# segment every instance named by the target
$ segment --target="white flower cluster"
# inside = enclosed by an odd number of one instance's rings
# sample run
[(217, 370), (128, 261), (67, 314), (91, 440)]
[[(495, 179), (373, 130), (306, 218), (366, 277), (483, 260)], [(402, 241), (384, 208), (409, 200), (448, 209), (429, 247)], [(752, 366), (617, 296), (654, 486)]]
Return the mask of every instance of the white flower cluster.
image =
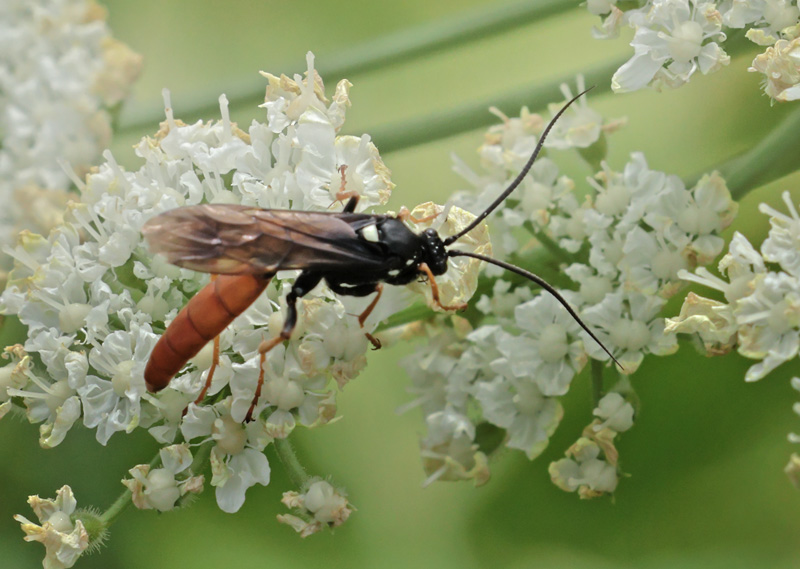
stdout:
[(133, 504), (140, 509), (155, 509), (159, 511), (167, 511), (173, 509), (181, 498), (189, 493), (198, 493), (202, 491), (204, 482), (204, 476), (192, 476), (190, 470), (192, 463), (192, 455), (188, 445), (184, 443), (168, 446), (161, 449), (159, 455), (161, 466), (153, 469), (150, 465), (138, 465), (128, 471), (133, 478), (122, 480), (123, 484), (131, 491)]
[(618, 70), (612, 79), (612, 88), (617, 92), (630, 92), (647, 86), (657, 89), (678, 87), (688, 82), (693, 74), (698, 71), (705, 74), (714, 72), (731, 62), (721, 45), (727, 40), (726, 30), (747, 30), (745, 36), (758, 45), (769, 46), (766, 52), (755, 59), (750, 70), (765, 74), (765, 91), (773, 100), (782, 101), (794, 100), (800, 97), (800, 66), (797, 62), (797, 39), (800, 34), (800, 9), (793, 0), (758, 0), (754, 1), (724, 0), (718, 3), (695, 0), (646, 0), (624, 10), (617, 6), (616, 0), (590, 0), (587, 5), (590, 12), (604, 19), (601, 27), (592, 31), (595, 37), (604, 39), (617, 37), (621, 26), (627, 25), (635, 30), (631, 45), (634, 49), (634, 56)]
[[(13, 244), (17, 232), (23, 228), (44, 232), (59, 224), (71, 184), (65, 168), (84, 174), (96, 163), (111, 137), (111, 109), (126, 96), (141, 67), (141, 57), (110, 36), (104, 9), (91, 0), (6, 0), (0, 4), (0, 161), (0, 198), (4, 205), (0, 214), (0, 247)], [(8, 270), (5, 261), (0, 269)]]
[(281, 502), (297, 514), (283, 514), (277, 516), (278, 521), (292, 527), (300, 536), (304, 538), (321, 531), (327, 527), (334, 528), (343, 524), (355, 508), (350, 504), (344, 491), (336, 488), (327, 481), (318, 479), (310, 479), (303, 492), (285, 492)]
[[(259, 369), (258, 344), (281, 329), (283, 315), (280, 304), (296, 272), (281, 272), (272, 287), (220, 335), (221, 354), (205, 404), (191, 404), (204, 385), (212, 360), (212, 345), (201, 351), (157, 397), (146, 391), (143, 370), (155, 342), (188, 299), (208, 281), (208, 276), (172, 266), (147, 251), (139, 231), (146, 220), (168, 209), (200, 203), (238, 203), (267, 208), (327, 211), (335, 205), (344, 168), (347, 191), (358, 192), (360, 211), (386, 202), (393, 186), (388, 173), (369, 137), (337, 136), (349, 104), (347, 80), (340, 82), (329, 102), (309, 53), (307, 79), (267, 75), (266, 123), (253, 122), (245, 132), (229, 121), (225, 97), (220, 98), (222, 121), (186, 125), (175, 119), (167, 101), (167, 117), (156, 137), (143, 139), (135, 150), (144, 163), (137, 171), (125, 172), (110, 156), (81, 186), (81, 202), (70, 207), (63, 222), (46, 237), (24, 232), (17, 247), (9, 250), (16, 263), (0, 301), (3, 312), (16, 315), (29, 331), (25, 344), (7, 349), (10, 364), (0, 369), (0, 414), (19, 403), (25, 407), (29, 420), (40, 425), (42, 446), (55, 447), (80, 418), (104, 445), (114, 433), (146, 428), (161, 444), (171, 445), (179, 434), (192, 445), (213, 445), (210, 456), (218, 503), (224, 511), (236, 511), (243, 503), (248, 486), (269, 483), (270, 469), (263, 451), (275, 438), (288, 436), (297, 424), (311, 427), (329, 422), (336, 414), (336, 384), (342, 385), (361, 371), (369, 344), (363, 332), (373, 330), (377, 322), (408, 303), (402, 289), (390, 286), (362, 330), (356, 317), (372, 298), (336, 297), (323, 285), (298, 302), (299, 321), (291, 341), (268, 352), (264, 368), (265, 380), (252, 422), (242, 425), (255, 394)], [(168, 509), (186, 492), (197, 492), (199, 483), (187, 468), (192, 456), (173, 448), (160, 469), (135, 468), (130, 483), (138, 507)], [(477, 262), (456, 263), (441, 284), (443, 300), (469, 295), (463, 291), (476, 283)], [(472, 217), (453, 208), (442, 234), (461, 229)], [(468, 249), (486, 250), (486, 228), (479, 228), (465, 239)]]
[(72, 567), (81, 555), (90, 546), (89, 535), (81, 520), (74, 518), (77, 502), (69, 486), (64, 486), (57, 491), (56, 500), (42, 499), (38, 496), (30, 496), (28, 502), (39, 520), (39, 525), (20, 515), (15, 515), (14, 519), (20, 523), (26, 535), (24, 539), (28, 541), (40, 541), (46, 548), (46, 555), (42, 565), (46, 569), (66, 569)]
[(719, 271), (728, 279), (717, 277), (701, 266), (694, 274), (683, 270), (679, 276), (683, 279), (710, 287), (723, 293), (724, 301), (714, 300), (690, 293), (682, 306), (680, 316), (668, 320), (668, 332), (697, 334), (710, 354), (725, 354), (735, 348), (743, 356), (760, 361), (749, 368), (745, 376), (745, 381), (758, 381), (781, 364), (797, 357), (800, 346), (800, 217), (788, 193), (784, 192), (783, 197), (789, 216), (762, 203), (759, 210), (770, 216), (771, 230), (758, 252), (741, 233), (734, 233), (728, 252), (719, 263)]
[[(788, 211), (788, 215), (765, 204), (759, 205), (760, 212), (770, 215), (771, 230), (758, 251), (742, 234), (736, 232), (731, 241), (728, 252), (718, 264), (722, 279), (701, 266), (694, 273), (682, 271), (679, 277), (722, 292), (725, 301), (709, 299), (693, 293), (688, 293), (678, 317), (668, 319), (667, 328), (670, 332), (692, 334), (701, 341), (709, 355), (724, 355), (735, 349), (743, 356), (760, 361), (747, 369), (744, 381), (758, 381), (785, 362), (796, 359), (800, 350), (800, 215), (792, 202), (789, 192), (783, 192), (782, 197)], [(800, 456), (794, 454), (785, 470), (792, 481), (800, 488)], [(790, 442), (800, 442), (800, 436), (790, 432), (789, 437)], [(795, 389), (800, 390), (800, 379), (794, 378), (790, 381)], [(794, 409), (800, 415), (800, 404), (795, 404)]]
[[(665, 355), (677, 350), (676, 336), (664, 333), (663, 306), (680, 286), (678, 271), (711, 261), (725, 245), (719, 233), (731, 223), (737, 208), (719, 174), (706, 175), (691, 189), (677, 177), (649, 169), (643, 155), (635, 152), (620, 173), (606, 165), (589, 182), (590, 194), (581, 200), (573, 191), (575, 182), (560, 173), (554, 161), (543, 156), (491, 221), (496, 242), (519, 265), (539, 241), (554, 254), (549, 265), (562, 265), (563, 271), (553, 273), (551, 281), (629, 374), (635, 372), (646, 354)], [(403, 362), (413, 382), (414, 406), (420, 406), (429, 432), (421, 445), (428, 481), (472, 478), (477, 484), (488, 479), (486, 454), (502, 442), (534, 459), (547, 445), (564, 412), (559, 400), (589, 359), (608, 361), (608, 356), (548, 292), (532, 295), (532, 284), (493, 268), (500, 277), (487, 287), (476, 307), (483, 313), (467, 321), (455, 318), (449, 328), (428, 330), (428, 343)], [(505, 119), (503, 124), (490, 130), (481, 152), (485, 173), (476, 174), (457, 161), (456, 168), (478, 190), (478, 197), (463, 197), (476, 210), (488, 204), (514, 178), (529, 155), (542, 128), (542, 119), (524, 112), (520, 119)], [(604, 129), (596, 128), (594, 142)], [(604, 124), (599, 115), (592, 124)]]
[(633, 424), (634, 408), (620, 393), (610, 392), (602, 398), (593, 413), (598, 419), (584, 429), (582, 436), (566, 451), (566, 458), (550, 463), (549, 470), (553, 483), (563, 490), (570, 492), (577, 491), (581, 498), (586, 499), (598, 497), (615, 490), (619, 480), (617, 465), (619, 453), (613, 443), (616, 435), (631, 428)]

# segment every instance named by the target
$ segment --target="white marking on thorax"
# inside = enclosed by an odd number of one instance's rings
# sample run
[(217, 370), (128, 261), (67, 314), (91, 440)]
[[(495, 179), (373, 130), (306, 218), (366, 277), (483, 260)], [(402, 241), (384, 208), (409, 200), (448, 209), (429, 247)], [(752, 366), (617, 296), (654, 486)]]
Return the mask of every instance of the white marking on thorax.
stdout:
[(366, 226), (361, 229), (361, 236), (366, 240), (370, 242), (379, 242), (379, 234), (376, 225), (372, 224)]

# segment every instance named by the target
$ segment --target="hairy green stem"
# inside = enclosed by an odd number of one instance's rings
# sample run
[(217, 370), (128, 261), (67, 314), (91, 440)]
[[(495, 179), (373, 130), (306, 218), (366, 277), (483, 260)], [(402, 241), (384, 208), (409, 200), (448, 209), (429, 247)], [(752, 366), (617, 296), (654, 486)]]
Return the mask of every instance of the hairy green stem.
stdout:
[(202, 473), (205, 469), (209, 461), (212, 448), (216, 445), (215, 441), (209, 440), (198, 447), (194, 453), (191, 468), (192, 473), (196, 475)]
[(280, 459), (293, 484), (299, 489), (303, 488), (309, 479), (309, 477), (296, 455), (292, 446), (288, 439), (275, 439), (273, 444)]

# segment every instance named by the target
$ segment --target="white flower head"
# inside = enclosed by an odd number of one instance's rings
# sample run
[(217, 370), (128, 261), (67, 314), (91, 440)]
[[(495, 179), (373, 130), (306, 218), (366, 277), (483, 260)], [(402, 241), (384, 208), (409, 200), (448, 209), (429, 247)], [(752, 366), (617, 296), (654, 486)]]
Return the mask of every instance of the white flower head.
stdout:
[[(584, 321), (595, 333), (603, 344), (610, 349), (622, 366), (625, 374), (635, 373), (646, 354), (667, 355), (675, 352), (678, 348), (675, 336), (664, 333), (664, 319), (658, 316), (665, 301), (658, 296), (646, 296), (639, 293), (618, 291), (609, 294), (597, 305), (586, 308), (582, 314)], [(586, 337), (583, 342), (587, 353), (594, 359), (607, 360), (608, 356), (597, 343)]]
[(18, 2), (6, 3), (0, 10), (0, 159), (0, 192), (4, 205), (0, 218), (0, 246), (12, 245), (14, 232), (24, 228), (45, 232), (62, 220), (60, 212), (66, 203), (71, 180), (65, 169), (83, 174), (98, 160), (101, 151), (108, 146), (111, 135), (111, 108), (125, 97), (139, 73), (143, 58), (110, 36), (105, 10), (92, 1), (79, 0), (74, 2), (22, 3)]
[(476, 371), (470, 367), (470, 355), (466, 352), (465, 336), (471, 329), (467, 321), (457, 316), (452, 316), (453, 327), (437, 327), (431, 326), (425, 344), (413, 354), (400, 360), (400, 365), (405, 369), (411, 384), (407, 389), (415, 398), (398, 409), (398, 414), (418, 406), (424, 417), (442, 410), (448, 405), (458, 409), (464, 409), (471, 389), (471, 384)]
[(616, 465), (605, 460), (601, 446), (589, 438), (581, 437), (566, 453), (568, 457), (551, 463), (549, 467), (549, 473), (554, 484), (563, 490), (570, 492), (578, 491), (581, 497), (587, 499), (614, 492), (618, 483), (618, 477)]
[(789, 216), (763, 203), (758, 207), (760, 212), (770, 215), (770, 230), (768, 238), (762, 243), (761, 250), (766, 261), (778, 263), (784, 271), (796, 277), (800, 277), (800, 216), (791, 199), (789, 192), (783, 192), (782, 198), (789, 212)]
[(626, 14), (614, 5), (617, 0), (589, 0), (586, 4), (590, 13), (599, 16), (605, 16), (600, 28), (592, 27), (592, 36), (597, 39), (612, 39), (618, 37), (620, 28), (626, 22)]
[(759, 45), (768, 45), (775, 42), (777, 33), (795, 24), (800, 16), (800, 9), (789, 0), (723, 0), (719, 5), (719, 10), (722, 15), (723, 24), (732, 28), (742, 28), (749, 27), (747, 37)]
[(285, 492), (281, 501), (284, 505), (295, 510), (298, 515), (285, 514), (277, 516), (278, 521), (291, 526), (303, 537), (317, 533), (326, 527), (334, 528), (343, 524), (355, 509), (349, 502), (344, 491), (336, 488), (326, 480), (312, 479), (308, 484), (304, 492)]
[[(301, 424), (310, 427), (325, 423), (331, 420), (335, 414), (335, 392), (328, 388), (329, 379), (327, 375), (318, 371), (310, 375), (301, 365), (296, 349), (294, 342), (287, 348), (281, 345), (275, 347), (267, 356), (263, 368), (263, 383), (259, 399), (254, 408), (253, 417), (264, 414), (269, 436), (276, 438), (286, 438), (296, 426), (296, 417)], [(259, 374), (258, 358), (252, 358), (247, 363), (234, 365), (235, 375), (231, 383), (232, 399), (231, 414), (234, 420), (244, 421), (255, 396)]]
[(478, 383), (475, 397), (481, 405), (484, 417), (493, 424), (505, 429), (509, 436), (506, 446), (521, 450), (532, 460), (537, 457), (547, 446), (552, 435), (563, 417), (563, 407), (555, 398), (545, 397), (534, 382), (518, 379), (513, 381), (498, 376), (492, 381), (482, 381)]
[[(733, 312), (733, 306), (714, 300), (702, 297), (694, 293), (690, 292), (684, 300), (679, 316), (666, 319), (665, 333), (676, 334), (674, 333), (697, 334), (702, 341), (707, 352), (711, 354), (724, 354), (730, 352), (735, 345), (737, 340), (738, 329)], [(687, 280), (690, 273), (685, 273)]]
[[(588, 93), (571, 105), (553, 126), (545, 142), (545, 147), (558, 149), (577, 148), (585, 149), (598, 142), (604, 134), (613, 132), (625, 124), (625, 119), (614, 119), (606, 121), (600, 113), (589, 107), (588, 98)], [(570, 100), (576, 95), (586, 90), (585, 81), (583, 75), (578, 75), (576, 83), (577, 91), (573, 93), (572, 89), (566, 84), (561, 84), (560, 89), (566, 101)], [(562, 109), (563, 103), (552, 103), (548, 107), (553, 116)]]
[(767, 47), (766, 51), (756, 57), (748, 71), (762, 73), (764, 77), (763, 84), (765, 94), (774, 101), (781, 102), (786, 102), (800, 99), (800, 38), (796, 38), (790, 41), (783, 39), (777, 40), (774, 46)]
[(516, 325), (523, 332), (519, 336), (498, 342), (498, 349), (507, 358), (515, 376), (521, 380), (533, 380), (545, 396), (556, 396), (565, 394), (574, 375), (580, 371), (586, 362), (586, 356), (582, 344), (579, 325), (555, 297), (546, 292), (542, 292), (533, 299), (518, 306), (515, 310)]
[(757, 381), (781, 364), (796, 357), (800, 348), (800, 281), (784, 273), (770, 273), (757, 276), (754, 282), (754, 290), (752, 294), (738, 301), (735, 311), (736, 320), (739, 327), (739, 352), (746, 357), (763, 360), (750, 368), (745, 375), (745, 381)]
[(188, 409), (182, 427), (182, 432), (187, 441), (199, 438), (203, 441), (213, 440), (215, 444), (211, 452), (212, 479), (211, 484), (216, 487), (216, 497), (218, 505), (224, 512), (233, 513), (239, 510), (244, 503), (246, 490), (255, 484), (268, 485), (270, 480), (270, 466), (262, 450), (273, 440), (268, 434), (265, 422), (259, 419), (243, 424), (231, 416), (231, 405), (232, 399), (229, 397), (212, 406), (199, 406), (191, 404)]
[(490, 476), (487, 459), (474, 442), (475, 428), (468, 418), (449, 407), (441, 411), (430, 414), (426, 418), (428, 436), (420, 442), (424, 469), (428, 476), (424, 483), (425, 486), (437, 480), (473, 480), (476, 486), (487, 482)]
[[(770, 215), (771, 230), (759, 253), (740, 233), (735, 233), (727, 253), (720, 262), (719, 271), (728, 277), (726, 281), (701, 268), (694, 274), (683, 271), (681, 277), (724, 292), (727, 304), (693, 295), (688, 296), (678, 317), (671, 319), (667, 330), (671, 332), (698, 333), (711, 353), (726, 353), (735, 346), (743, 356), (761, 361), (750, 367), (745, 376), (746, 381), (755, 381), (762, 378), (782, 363), (795, 358), (800, 350), (800, 284), (797, 279), (800, 264), (796, 250), (800, 228), (797, 212), (788, 195), (784, 194), (784, 200), (791, 215), (783, 214), (764, 204), (759, 207), (761, 211)], [(770, 270), (765, 261), (777, 263), (783, 271)]]
[[(43, 331), (37, 336), (36, 341), (45, 338), (52, 343), (45, 348), (54, 348), (52, 352), (46, 349), (41, 352), (54, 367), (57, 359), (64, 367), (65, 375), (69, 376), (57, 381), (50, 381), (47, 374), (32, 367), (30, 356), (24, 356), (13, 370), (8, 380), (15, 380), (19, 387), (7, 386), (6, 395), (22, 397), (29, 421), (33, 423), (39, 423), (40, 437), (40, 445), (44, 448), (52, 448), (62, 442), (67, 433), (81, 415), (81, 403), (75, 387), (86, 374), (86, 357), (79, 354), (74, 354), (63, 349), (63, 344)], [(29, 349), (35, 350), (36, 344), (28, 342)]]
[(37, 524), (20, 515), (15, 515), (14, 519), (22, 524), (22, 528), (26, 535), (24, 539), (28, 541), (40, 541), (46, 548), (46, 554), (43, 564), (44, 569), (66, 569), (72, 567), (80, 556), (90, 546), (89, 535), (80, 519), (73, 521), (72, 517), (76, 510), (77, 502), (69, 486), (63, 486), (57, 493), (55, 500), (47, 499), (42, 499), (38, 496), (30, 496), (28, 502), (34, 511), (39, 521)]
[(696, 71), (706, 74), (716, 71), (729, 63), (730, 58), (715, 40), (724, 41), (726, 36), (722, 31), (721, 16), (714, 4), (697, 0), (654, 0), (639, 12), (629, 15), (629, 22), (637, 29), (631, 44), (635, 52), (634, 56), (616, 72), (612, 79), (612, 89), (616, 92), (627, 92), (637, 90), (649, 85), (656, 88), (667, 87), (677, 87), (687, 82)]
[(159, 511), (168, 511), (175, 507), (179, 499), (188, 493), (200, 493), (203, 488), (204, 476), (190, 476), (186, 472), (192, 465), (192, 455), (187, 444), (179, 444), (162, 448), (159, 452), (162, 465), (158, 468), (153, 468), (149, 465), (138, 465), (129, 470), (132, 479), (123, 479), (122, 483), (131, 490), (133, 504), (140, 509), (155, 509)]
[[(393, 186), (387, 170), (368, 137), (338, 136), (349, 103), (346, 82), (340, 83), (330, 102), (309, 54), (307, 79), (269, 76), (265, 125), (254, 120), (245, 131), (230, 121), (226, 97), (220, 97), (221, 120), (187, 125), (174, 118), (168, 91), (165, 95), (166, 118), (158, 133), (135, 146), (143, 165), (131, 172), (123, 170), (108, 151), (102, 164), (81, 185), (81, 202), (70, 206), (62, 224), (46, 238), (25, 233), (11, 253), (15, 263), (7, 290), (0, 297), (3, 311), (17, 315), (30, 332), (24, 348), (43, 364), (30, 373), (50, 378), (43, 387), (23, 386), (43, 400), (48, 389), (73, 402), (68, 413), (53, 414), (60, 404), (32, 414), (49, 432), (43, 434), (48, 445), (57, 444), (80, 414), (102, 444), (114, 433), (146, 426), (161, 443), (174, 440), (188, 396), (197, 395), (209, 374), (212, 349), (206, 349), (190, 360), (159, 398), (146, 392), (143, 373), (155, 341), (190, 297), (208, 283), (208, 276), (172, 266), (146, 250), (140, 230), (147, 219), (172, 208), (203, 203), (239, 203), (257, 207), (324, 211), (344, 199), (339, 192), (360, 196), (359, 211), (385, 202)], [(306, 426), (331, 420), (336, 405), (325, 383), (331, 375), (343, 384), (363, 368), (368, 345), (364, 333), (374, 329), (379, 319), (408, 304), (392, 293), (361, 330), (351, 305), (338, 300), (322, 285), (303, 299), (307, 317), (304, 330), (297, 330), (288, 348), (269, 355), (272, 369), (305, 373), (302, 403), (290, 409)], [(258, 373), (256, 348), (279, 316), (277, 298), (272, 288), (220, 335), (221, 353), (209, 394), (213, 396), (230, 385), (235, 393), (234, 415), (242, 421), (254, 394)], [(259, 411), (267, 405), (266, 395), (284, 407), (287, 399), (276, 394), (280, 389), (271, 383), (266, 386)], [(286, 290), (294, 276), (281, 274), (275, 280)], [(254, 480), (266, 480), (262, 463)], [(252, 383), (248, 397), (242, 390)]]
[(627, 402), (621, 394), (614, 392), (610, 392), (603, 397), (598, 403), (598, 407), (594, 409), (593, 414), (602, 420), (603, 422), (593, 427), (595, 431), (607, 428), (617, 432), (624, 432), (631, 428), (633, 424), (634, 409), (632, 404)]

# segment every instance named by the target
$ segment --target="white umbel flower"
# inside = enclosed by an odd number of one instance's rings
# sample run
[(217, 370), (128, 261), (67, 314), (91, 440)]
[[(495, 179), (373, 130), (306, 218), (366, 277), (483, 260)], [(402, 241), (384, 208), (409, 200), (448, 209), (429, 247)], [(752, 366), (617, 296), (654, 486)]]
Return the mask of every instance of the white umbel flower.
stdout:
[(55, 500), (47, 499), (42, 499), (38, 496), (30, 496), (28, 502), (39, 520), (39, 525), (20, 515), (15, 515), (14, 519), (22, 524), (22, 528), (26, 535), (24, 539), (28, 541), (39, 541), (46, 547), (46, 554), (43, 564), (44, 569), (66, 569), (74, 566), (80, 556), (89, 546), (89, 536), (83, 524), (80, 520), (73, 521), (71, 517), (75, 513), (77, 502), (69, 486), (63, 486), (57, 493)]
[(311, 479), (304, 492), (285, 492), (281, 501), (284, 505), (295, 510), (299, 515), (284, 514), (277, 516), (278, 521), (291, 526), (304, 538), (319, 532), (325, 527), (334, 528), (343, 524), (349, 517), (355, 508), (350, 504), (344, 491), (336, 488), (326, 480)]
[(696, 0), (653, 0), (640, 11), (629, 15), (629, 21), (636, 29), (631, 45), (634, 49), (635, 55), (612, 76), (612, 89), (616, 92), (629, 92), (648, 86), (658, 88), (679, 86), (687, 82), (696, 71), (706, 74), (713, 72), (729, 63), (730, 58), (715, 40), (724, 41), (726, 35), (722, 32), (721, 16), (713, 3)]
[(5, 205), (0, 213), (0, 246), (12, 245), (17, 230), (24, 228), (45, 232), (59, 223), (67, 198), (66, 192), (72, 183), (64, 167), (83, 175), (99, 159), (101, 151), (108, 146), (111, 135), (111, 114), (107, 111), (126, 96), (141, 67), (141, 57), (110, 36), (105, 10), (92, 0), (51, 0), (47, 2), (31, 2), (8, 0), (0, 6), (0, 172), (0, 197)]
[(129, 470), (132, 479), (123, 479), (122, 483), (131, 490), (133, 504), (140, 509), (154, 509), (160, 511), (167, 511), (173, 509), (180, 498), (188, 493), (200, 493), (203, 488), (203, 476), (190, 476), (186, 471), (192, 466), (192, 455), (187, 444), (166, 446), (160, 450), (161, 467), (152, 469), (150, 465), (138, 465)]
[(190, 404), (181, 431), (188, 441), (198, 440), (204, 442), (212, 439), (215, 444), (211, 451), (212, 478), (211, 484), (216, 487), (216, 497), (218, 505), (223, 511), (230, 513), (238, 511), (244, 503), (246, 490), (255, 484), (268, 485), (270, 480), (270, 467), (263, 450), (272, 440), (267, 431), (266, 425), (261, 419), (244, 424), (232, 417), (230, 405), (232, 399), (228, 398), (210, 407)]
[(778, 40), (773, 46), (768, 47), (764, 53), (757, 55), (748, 71), (762, 73), (764, 77), (763, 83), (764, 91), (773, 101), (786, 102), (800, 99), (800, 38), (795, 38), (790, 41), (783, 39)]

